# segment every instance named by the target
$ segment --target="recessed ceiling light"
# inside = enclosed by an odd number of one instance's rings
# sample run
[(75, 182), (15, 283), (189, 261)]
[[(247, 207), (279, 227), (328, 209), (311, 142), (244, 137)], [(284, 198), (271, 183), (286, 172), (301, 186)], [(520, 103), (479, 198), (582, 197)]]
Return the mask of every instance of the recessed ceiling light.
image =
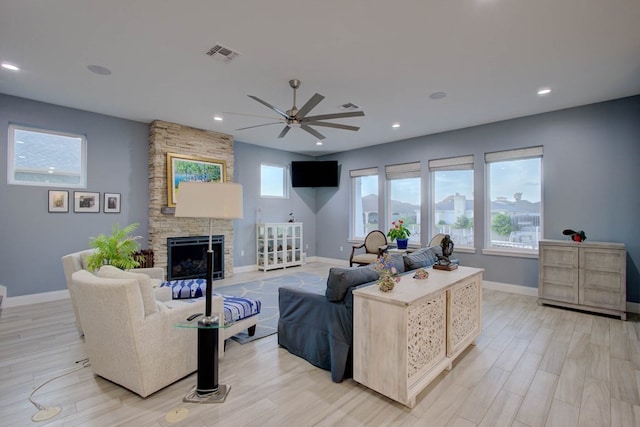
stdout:
[(399, 128), (400, 126), (400, 124), (398, 123), (394, 123), (393, 125), (392, 123), (392, 128)]
[(315, 145), (318, 146), (322, 146), (323, 144), (323, 142), (319, 141), (317, 141)]
[(223, 118), (221, 116), (217, 115), (216, 115), (212, 118), (216, 121), (223, 121)]
[(537, 94), (541, 96), (543, 95), (547, 95), (547, 94), (551, 93), (551, 89), (547, 88), (543, 88), (543, 89), (538, 90)]
[(4, 62), (0, 65), (4, 68), (8, 70), (14, 71), (18, 71), (20, 70), (19, 67), (16, 66), (10, 63)]
[(90, 65), (86, 67), (92, 72), (99, 75), (110, 75), (113, 73), (108, 68), (98, 65)]
[(433, 100), (437, 100), (445, 98), (448, 95), (444, 92), (440, 91), (438, 92), (434, 92), (429, 95), (429, 98)]

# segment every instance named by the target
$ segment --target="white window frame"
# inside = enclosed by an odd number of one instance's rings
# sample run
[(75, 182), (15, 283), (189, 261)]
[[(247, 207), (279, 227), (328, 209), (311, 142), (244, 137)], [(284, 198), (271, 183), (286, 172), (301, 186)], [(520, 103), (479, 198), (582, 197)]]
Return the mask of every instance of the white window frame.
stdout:
[[(350, 241), (362, 241), (366, 236), (362, 236), (356, 235), (356, 231), (357, 227), (356, 222), (364, 213), (362, 210), (360, 205), (355, 202), (359, 199), (361, 199), (361, 195), (359, 193), (360, 189), (356, 184), (359, 178), (370, 176), (376, 176), (379, 186), (378, 167), (371, 167), (362, 169), (352, 170), (350, 171), (351, 185), (351, 200), (350, 231)], [(378, 224), (380, 224), (381, 217), (380, 212), (377, 212), (377, 216)], [(380, 195), (379, 190), (377, 195), (379, 200)]]
[(421, 246), (421, 242), (423, 238), (421, 213), (422, 209), (422, 193), (421, 166), (421, 162), (413, 162), (409, 163), (389, 165), (385, 166), (385, 175), (387, 183), (386, 188), (386, 219), (387, 229), (382, 231), (388, 231), (391, 227), (393, 221), (392, 217), (391, 200), (391, 185), (393, 180), (402, 179), (410, 179), (417, 178), (419, 185), (420, 185), (418, 205), (418, 230), (420, 234), (420, 237), (416, 242), (415, 233), (409, 236), (409, 245), (413, 247), (417, 246)]
[[(285, 166), (267, 163), (260, 163), (260, 198), (283, 199), (289, 199), (289, 168)], [(263, 173), (263, 167), (276, 168), (282, 170), (282, 180), (281, 185), (282, 195), (267, 195), (263, 194), (263, 182), (264, 178)]]
[[(435, 207), (438, 200), (435, 199), (435, 175), (437, 172), (450, 171), (455, 171), (474, 170), (474, 155), (461, 156), (438, 159), (429, 160), (428, 166), (431, 177), (431, 202), (430, 211), (431, 219), (429, 222), (429, 242), (433, 237), (433, 228), (436, 215)], [(465, 252), (475, 252), (475, 223), (472, 228), (474, 235), (473, 246), (458, 244), (455, 246), (456, 250), (461, 249)], [(473, 220), (475, 221), (476, 216), (475, 211), (475, 197), (474, 197)], [(472, 193), (475, 185), (475, 177), (472, 177)]]
[[(8, 128), (7, 171), (7, 180), (8, 184), (46, 187), (67, 188), (87, 188), (87, 142), (86, 135), (82, 135), (39, 128), (30, 126), (14, 124), (10, 124)], [(16, 140), (15, 135), (18, 130), (36, 133), (61, 136), (80, 139), (81, 143), (80, 164), (80, 178), (78, 184), (70, 183), (20, 180), (15, 178), (15, 174), (17, 171), (15, 161), (15, 145), (20, 142)], [(51, 174), (67, 174), (63, 171), (57, 172), (53, 166), (46, 168), (32, 170), (33, 174), (42, 174), (46, 173)]]
[(544, 208), (543, 204), (544, 196), (543, 169), (543, 146), (537, 146), (524, 148), (485, 153), (485, 217), (485, 233), (483, 254), (530, 258), (538, 258), (538, 249), (504, 248), (491, 247), (491, 200), (490, 188), (491, 182), (490, 169), (490, 165), (497, 162), (521, 160), (536, 158), (540, 158), (540, 236), (544, 235), (543, 231), (544, 217)]

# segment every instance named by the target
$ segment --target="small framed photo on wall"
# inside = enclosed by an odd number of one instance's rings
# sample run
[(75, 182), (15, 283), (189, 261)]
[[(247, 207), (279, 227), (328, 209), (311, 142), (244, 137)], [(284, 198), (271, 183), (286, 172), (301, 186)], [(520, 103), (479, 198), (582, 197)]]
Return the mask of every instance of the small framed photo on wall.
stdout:
[(69, 212), (69, 191), (53, 190), (48, 190), (48, 212), (53, 213), (64, 213)]
[(121, 193), (104, 193), (103, 206), (103, 213), (121, 213)]
[(100, 203), (99, 199), (100, 193), (98, 192), (86, 192), (74, 191), (74, 212), (79, 213), (100, 213)]

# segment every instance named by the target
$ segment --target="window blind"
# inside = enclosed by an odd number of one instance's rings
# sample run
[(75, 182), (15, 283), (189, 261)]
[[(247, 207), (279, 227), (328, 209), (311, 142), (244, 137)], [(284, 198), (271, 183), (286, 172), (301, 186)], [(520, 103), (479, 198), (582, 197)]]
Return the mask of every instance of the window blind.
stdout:
[(350, 177), (354, 178), (355, 177), (367, 176), (376, 175), (378, 174), (378, 168), (376, 167), (371, 167), (373, 168), (368, 168), (353, 170), (350, 171)]
[(385, 166), (385, 173), (387, 179), (392, 179), (413, 178), (420, 177), (420, 162), (411, 162), (413, 163), (408, 163), (392, 165)]
[(429, 160), (429, 169), (431, 172), (436, 171), (459, 170), (472, 170), (474, 165), (474, 155), (468, 155), (466, 156), (462, 156), (439, 159)]
[(535, 147), (531, 147), (519, 149), (485, 153), (485, 162), (487, 163), (518, 159), (523, 159), (541, 157), (543, 156), (543, 146), (537, 146)]

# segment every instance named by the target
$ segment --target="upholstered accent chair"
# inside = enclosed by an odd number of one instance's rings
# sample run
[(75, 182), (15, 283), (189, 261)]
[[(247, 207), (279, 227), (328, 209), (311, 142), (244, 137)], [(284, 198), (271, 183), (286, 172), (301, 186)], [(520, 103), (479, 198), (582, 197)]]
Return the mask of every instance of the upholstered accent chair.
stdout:
[[(388, 248), (387, 236), (381, 230), (374, 230), (367, 234), (363, 243), (359, 245), (353, 245), (349, 261), (350, 268), (355, 264), (362, 265), (366, 265), (374, 263)], [(358, 249), (365, 249), (364, 253), (355, 254)]]
[[(76, 324), (79, 334), (83, 336), (83, 330), (78, 311), (77, 304), (74, 293), (72, 292), (71, 279), (73, 273), (87, 268), (87, 258), (96, 250), (92, 249), (87, 249), (66, 255), (62, 257), (62, 262), (67, 285), (69, 292), (76, 320)], [(152, 279), (152, 284), (155, 290), (156, 299), (163, 301), (172, 300), (171, 292), (169, 289), (157, 288), (164, 279), (164, 269), (155, 267), (149, 268), (139, 268), (131, 270), (132, 271), (148, 275)]]
[[(195, 313), (205, 312), (205, 299), (187, 302), (178, 300), (160, 302), (154, 299), (153, 292), (148, 276), (119, 270), (106, 265), (95, 274), (82, 270), (73, 273), (71, 277), (71, 290), (76, 300), (78, 313), (83, 329), (87, 353), (94, 373), (108, 380), (118, 384), (144, 397), (188, 375), (197, 370), (197, 329), (175, 327), (174, 325)], [(221, 296), (213, 296), (212, 304), (213, 310), (221, 311), (223, 302)]]

